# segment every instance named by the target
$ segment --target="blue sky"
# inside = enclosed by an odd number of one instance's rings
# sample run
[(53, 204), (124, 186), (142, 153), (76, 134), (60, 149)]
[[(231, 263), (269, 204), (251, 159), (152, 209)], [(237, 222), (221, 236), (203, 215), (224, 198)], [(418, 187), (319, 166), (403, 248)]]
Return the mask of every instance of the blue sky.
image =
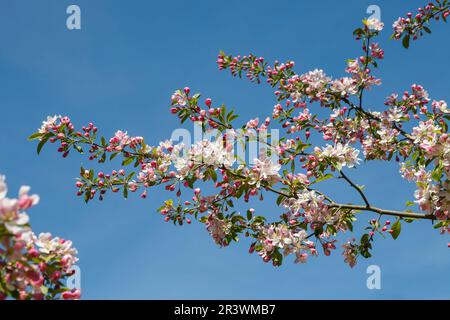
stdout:
[[(402, 92), (414, 83), (422, 84), (433, 98), (449, 100), (448, 86), (450, 75), (448, 62), (448, 26), (434, 24), (432, 34), (404, 50), (400, 43), (388, 40), (391, 24), (397, 17), (422, 5), (423, 1), (220, 1), (86, 1), (42, 1), (1, 0), (0, 5), (0, 109), (0, 172), (7, 175), (11, 194), (25, 183), (41, 196), (41, 203), (29, 213), (35, 232), (48, 231), (73, 241), (79, 252), (84, 298), (160, 299), (235, 298), (239, 299), (384, 298), (449, 298), (450, 266), (448, 239), (431, 228), (430, 221), (404, 225), (399, 240), (381, 239), (375, 243), (372, 260), (361, 260), (353, 270), (346, 266), (338, 250), (330, 258), (320, 257), (304, 265), (296, 265), (288, 258), (280, 269), (264, 263), (255, 255), (247, 254), (247, 241), (220, 250), (199, 223), (179, 228), (165, 222), (155, 211), (167, 196), (161, 191), (151, 192), (145, 201), (135, 198), (124, 200), (117, 196), (108, 196), (105, 201), (86, 204), (75, 196), (74, 182), (80, 163), (99, 168), (76, 155), (62, 161), (53, 148), (47, 148), (37, 157), (34, 145), (25, 140), (48, 114), (67, 114), (78, 126), (93, 121), (107, 137), (119, 129), (128, 130), (130, 134), (145, 136), (147, 143), (154, 144), (169, 137), (179, 123), (168, 111), (170, 95), (176, 89), (188, 85), (193, 90), (236, 109), (244, 121), (257, 115), (261, 118), (271, 113), (275, 101), (271, 88), (232, 78), (227, 72), (218, 72), (215, 60), (219, 50), (234, 54), (254, 53), (270, 60), (295, 60), (298, 73), (318, 68), (335, 77), (342, 76), (346, 59), (355, 57), (361, 52), (351, 34), (365, 16), (369, 4), (379, 5), (386, 27), (379, 40), (387, 55), (377, 72), (384, 84), (366, 95), (367, 106), (381, 110), (384, 97), (393, 92)], [(372, 162), (348, 173), (360, 184), (365, 184), (371, 201), (381, 207), (404, 209), (404, 203), (412, 198), (413, 186), (405, 183), (398, 174), (398, 166)], [(66, 7), (72, 3), (80, 5), (82, 13), (82, 31), (66, 30)], [(366, 267), (371, 264), (380, 265), (382, 273), (382, 290), (366, 289)], [(324, 189), (343, 201), (359, 201), (345, 184), (330, 184)], [(257, 212), (276, 217), (279, 213), (276, 206), (256, 204)], [(372, 216), (361, 217), (363, 223)]]

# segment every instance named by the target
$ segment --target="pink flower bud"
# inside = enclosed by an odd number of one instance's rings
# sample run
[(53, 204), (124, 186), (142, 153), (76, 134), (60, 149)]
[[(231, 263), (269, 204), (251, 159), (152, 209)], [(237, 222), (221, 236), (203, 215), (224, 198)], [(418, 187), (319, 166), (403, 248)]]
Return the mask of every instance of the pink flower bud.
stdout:
[(39, 256), (39, 252), (34, 248), (30, 248), (28, 251), (28, 254), (32, 257), (37, 257)]
[(81, 295), (81, 292), (77, 289), (78, 290), (70, 291), (66, 291), (62, 293), (62, 298), (65, 300), (70, 300), (79, 299)]
[(46, 263), (42, 262), (39, 263), (39, 268), (41, 272), (44, 272), (45, 271), (47, 267)]
[(61, 279), (61, 272), (59, 271), (55, 271), (52, 275), (51, 277), (53, 281), (54, 279), (55, 281), (59, 279), (60, 277)]

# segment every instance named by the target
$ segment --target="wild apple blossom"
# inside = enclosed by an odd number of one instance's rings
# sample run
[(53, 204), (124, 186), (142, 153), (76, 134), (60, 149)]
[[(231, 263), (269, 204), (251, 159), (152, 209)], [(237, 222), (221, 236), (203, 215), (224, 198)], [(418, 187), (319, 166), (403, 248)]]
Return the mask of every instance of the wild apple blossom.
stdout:
[(366, 23), (367, 27), (372, 30), (379, 31), (380, 31), (383, 29), (384, 25), (384, 23), (383, 23), (376, 18), (371, 18), (366, 21)]
[[(57, 144), (57, 150), (65, 157), (71, 152), (88, 153), (88, 158), (103, 163), (116, 157), (121, 159), (121, 167), (108, 173), (82, 167), (76, 184), (76, 194), (88, 202), (95, 198), (102, 200), (110, 193), (121, 193), (126, 199), (130, 192), (139, 192), (141, 198), (150, 197), (149, 188), (160, 185), (177, 200), (167, 199), (158, 210), (165, 221), (179, 225), (190, 224), (195, 220), (206, 225), (207, 231), (218, 245), (227, 246), (245, 236), (252, 241), (249, 252), (257, 251), (265, 262), (280, 266), (284, 255), (295, 255), (295, 262), (304, 262), (322, 252), (326, 257), (335, 251), (340, 233), (353, 231), (355, 221), (364, 211), (379, 215), (379, 219), (371, 219), (360, 238), (342, 244), (344, 260), (353, 268), (358, 257), (371, 257), (372, 245), (379, 235), (390, 234), (394, 240), (399, 236), (401, 222), (405, 220), (431, 220), (443, 234), (449, 229), (450, 141), (448, 134), (448, 107), (444, 100), (432, 100), (422, 85), (414, 84), (407, 90), (389, 95), (383, 105), (367, 106), (365, 97), (374, 86), (382, 85), (376, 72), (386, 53), (375, 40), (384, 27), (381, 21), (371, 18), (354, 31), (355, 39), (361, 43), (362, 52), (355, 54), (342, 67), (348, 76), (333, 78), (320, 69), (296, 73), (294, 61), (268, 63), (264, 58), (253, 54), (233, 56), (220, 52), (216, 61), (220, 70), (230, 70), (232, 76), (243, 77), (257, 83), (264, 81), (274, 89), (276, 102), (267, 119), (254, 117), (236, 124), (238, 114), (210, 98), (202, 99), (200, 93), (192, 93), (189, 87), (177, 90), (172, 94), (170, 112), (181, 120), (200, 123), (204, 134), (217, 129), (217, 138), (212, 141), (207, 139), (184, 144), (173, 144), (170, 140), (148, 146), (142, 137), (119, 131), (111, 138), (101, 136), (92, 122), (77, 130), (68, 117), (49, 117), (40, 129), (29, 138), (39, 140), (38, 153), (47, 142)], [(373, 160), (400, 162), (401, 176), (417, 185), (410, 204), (417, 205), (419, 212), (378, 208), (346, 171), (356, 167), (363, 167), (360, 149), (366, 162)], [(448, 12), (448, 4), (437, 2), (420, 9), (420, 16), (403, 18), (394, 23), (394, 39), (403, 38), (403, 46), (408, 47), (409, 36), (418, 37), (431, 18), (442, 17)], [(353, 190), (360, 200), (355, 204), (337, 200), (321, 191), (322, 181), (337, 179)], [(263, 145), (268, 154), (259, 154), (252, 163), (238, 162), (233, 148), (237, 137)], [(266, 199), (269, 193), (275, 196), (280, 217), (274, 219), (273, 214), (257, 215), (253, 209), (244, 209), (245, 204)], [(276, 125), (283, 134), (279, 142), (262, 140), (259, 134)], [(43, 236), (41, 249), (56, 246), (58, 254), (75, 255), (63, 243), (44, 241), (47, 236)], [(19, 218), (7, 218), (18, 222), (13, 228), (27, 227)], [(1, 200), (5, 207), (15, 207), (15, 203)], [(396, 222), (381, 221), (388, 216), (396, 217)], [(30, 198), (23, 198), (22, 206), (30, 206)], [(0, 196), (4, 193), (0, 183)], [(212, 188), (203, 188), (208, 183)]]
[(29, 222), (29, 216), (24, 211), (38, 204), (39, 199), (38, 195), (28, 195), (29, 186), (21, 186), (18, 199), (7, 198), (7, 187), (4, 175), (0, 175), (0, 281), (0, 299), (10, 298), (19, 299), (79, 299), (81, 294), (79, 290), (68, 290), (62, 281), (71, 274), (70, 268), (77, 262), (77, 252), (70, 241), (59, 238), (52, 238), (50, 234), (41, 234), (37, 237), (32, 231)]
[(361, 159), (358, 158), (360, 151), (348, 145), (343, 145), (342, 143), (338, 143), (334, 146), (330, 145), (329, 144), (321, 149), (316, 147), (315, 152), (319, 159), (323, 160), (327, 160), (337, 164), (339, 168), (346, 167), (351, 168), (359, 164)]

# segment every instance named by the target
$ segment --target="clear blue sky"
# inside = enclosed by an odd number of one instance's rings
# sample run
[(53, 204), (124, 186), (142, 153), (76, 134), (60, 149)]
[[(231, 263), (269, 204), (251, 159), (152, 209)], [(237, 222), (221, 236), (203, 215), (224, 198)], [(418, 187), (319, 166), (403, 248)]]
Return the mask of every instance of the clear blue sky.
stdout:
[[(187, 86), (237, 109), (243, 121), (256, 115), (269, 115), (275, 102), (271, 88), (231, 78), (228, 73), (218, 71), (215, 62), (219, 49), (235, 54), (255, 53), (271, 61), (293, 59), (299, 73), (320, 67), (335, 77), (343, 75), (345, 59), (356, 57), (360, 49), (351, 34), (365, 16), (368, 5), (378, 4), (386, 27), (380, 41), (387, 54), (377, 74), (383, 79), (383, 86), (367, 94), (367, 106), (380, 110), (384, 97), (395, 91), (402, 92), (413, 83), (420, 83), (429, 91), (432, 98), (449, 100), (448, 84), (450, 79), (448, 25), (433, 25), (433, 34), (412, 45), (410, 50), (404, 50), (399, 42), (388, 41), (392, 20), (421, 5), (423, 1), (173, 1), (48, 1), (1, 0), (0, 5), (0, 151), (0, 172), (7, 175), (11, 192), (15, 192), (21, 184), (29, 184), (41, 197), (41, 203), (29, 213), (36, 232), (48, 231), (72, 240), (79, 251), (84, 298), (184, 298), (259, 298), (263, 299), (352, 298), (450, 298), (448, 287), (450, 283), (448, 237), (440, 236), (427, 221), (405, 225), (399, 240), (381, 239), (376, 242), (372, 260), (363, 260), (352, 270), (345, 264), (338, 250), (330, 258), (320, 257), (304, 265), (295, 265), (289, 258), (280, 269), (265, 264), (256, 256), (247, 254), (248, 243), (235, 244), (225, 249), (218, 249), (200, 223), (179, 228), (165, 222), (155, 211), (167, 194), (157, 191), (151, 192), (146, 202), (133, 197), (126, 201), (117, 196), (110, 196), (102, 203), (95, 201), (87, 205), (75, 196), (74, 180), (81, 162), (88, 166), (87, 160), (75, 155), (62, 161), (53, 148), (46, 148), (40, 157), (36, 156), (35, 145), (25, 140), (48, 114), (67, 114), (79, 126), (93, 120), (107, 137), (118, 129), (128, 130), (131, 134), (144, 136), (150, 145), (168, 137), (179, 122), (168, 111), (169, 96), (176, 88)], [(367, 194), (377, 206), (399, 209), (412, 197), (413, 186), (405, 183), (398, 174), (398, 166), (372, 162), (349, 174), (359, 183), (368, 185)], [(65, 28), (66, 7), (74, 2), (82, 9), (82, 31), (70, 31)], [(382, 272), (382, 290), (367, 290), (366, 285), (366, 267), (371, 264), (380, 265)], [(344, 201), (359, 201), (346, 185), (331, 184), (325, 189)], [(277, 207), (265, 204), (255, 206), (259, 213), (278, 216)]]

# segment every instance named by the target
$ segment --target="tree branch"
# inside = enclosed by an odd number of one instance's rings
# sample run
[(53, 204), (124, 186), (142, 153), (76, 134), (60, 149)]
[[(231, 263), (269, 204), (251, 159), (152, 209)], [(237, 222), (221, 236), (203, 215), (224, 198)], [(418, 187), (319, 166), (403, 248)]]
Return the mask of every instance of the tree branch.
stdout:
[(346, 180), (351, 186), (352, 187), (360, 194), (364, 202), (369, 209), (370, 205), (370, 204), (367, 198), (359, 186), (358, 186), (354, 183), (346, 176), (342, 170), (339, 170), (339, 174), (340, 173), (342, 178)]
[(425, 219), (433, 220), (437, 218), (432, 214), (425, 214), (410, 212), (403, 211), (389, 210), (379, 208), (370, 206), (370, 207), (359, 205), (344, 204), (332, 203), (329, 207), (357, 210), (374, 212), (380, 214), (395, 216), (403, 218)]

